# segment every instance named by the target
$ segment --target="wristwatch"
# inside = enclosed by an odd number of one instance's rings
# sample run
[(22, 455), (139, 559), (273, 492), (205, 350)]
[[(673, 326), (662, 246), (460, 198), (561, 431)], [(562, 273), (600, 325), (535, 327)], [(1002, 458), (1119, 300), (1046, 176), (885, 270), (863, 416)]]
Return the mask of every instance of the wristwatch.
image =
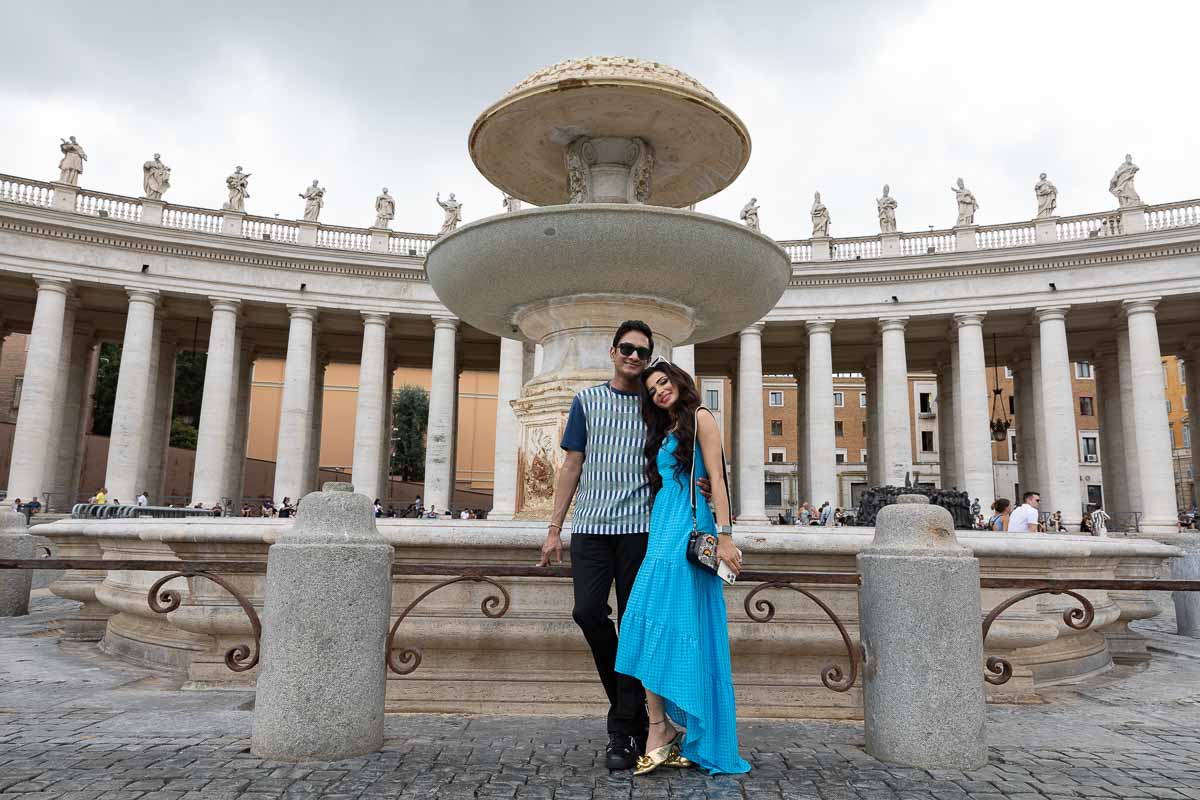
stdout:
[(732, 535), (732, 525), (722, 525), (718, 527), (718, 533), (723, 534)]

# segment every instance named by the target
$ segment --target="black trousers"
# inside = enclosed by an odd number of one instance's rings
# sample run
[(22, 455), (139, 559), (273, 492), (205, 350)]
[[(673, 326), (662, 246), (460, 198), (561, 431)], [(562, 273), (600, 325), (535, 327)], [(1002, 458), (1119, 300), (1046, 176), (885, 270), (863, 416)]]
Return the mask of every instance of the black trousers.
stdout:
[(592, 652), (598, 673), (610, 703), (607, 719), (608, 731), (641, 739), (645, 737), (648, 726), (644, 689), (638, 679), (615, 672), (618, 639), (616, 627), (610, 617), (612, 610), (608, 603), (610, 590), (615, 579), (619, 621), (624, 613), (625, 607), (647, 549), (648, 533), (622, 534), (594, 534), (572, 533), (570, 549), (573, 576), (574, 600), (573, 618), (581, 629)]

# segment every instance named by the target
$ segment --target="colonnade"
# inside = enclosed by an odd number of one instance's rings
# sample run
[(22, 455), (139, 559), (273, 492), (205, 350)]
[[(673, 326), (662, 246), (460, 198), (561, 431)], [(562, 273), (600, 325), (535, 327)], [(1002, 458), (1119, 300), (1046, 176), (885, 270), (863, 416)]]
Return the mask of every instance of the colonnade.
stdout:
[[(1094, 364), (1101, 425), (1102, 471), (1108, 509), (1140, 511), (1146, 528), (1173, 526), (1176, 512), (1169, 431), (1161, 369), (1156, 297), (1122, 301), (1112, 327), (1085, 356)], [(82, 438), (91, 410), (87, 398), (97, 369), (97, 331), (76, 317), (78, 303), (70, 281), (38, 275), (22, 398), (14, 438), (8, 496), (27, 498), (48, 493), (62, 502), (77, 494)], [(1079, 447), (1071, 379), (1072, 358), (1067, 331), (1069, 305), (1032, 308), (1021, 342), (1007, 348), (1003, 359), (1013, 372), (1020, 485), (1042, 492), (1044, 509), (1061, 509), (1070, 517), (1082, 506)], [(156, 290), (127, 288), (127, 311), (105, 481), (110, 496), (129, 503), (143, 489), (160, 498), (170, 432), (177, 338), (164, 326), (163, 304)], [(258, 348), (245, 329), (241, 301), (211, 296), (211, 320), (191, 501), (209, 504), (241, 498), (248, 426), (251, 373)], [(941, 482), (989, 502), (994, 493), (983, 310), (953, 314), (943, 352), (936, 362)], [(316, 486), (321, 428), (322, 379), (329, 356), (319, 346), (319, 310), (316, 306), (290, 305), (274, 487), (275, 500), (296, 499)], [(906, 316), (878, 318), (875, 341), (860, 363), (866, 379), (868, 479), (872, 485), (901, 485), (914, 468)], [(802, 356), (797, 363), (800, 488), (807, 499), (837, 501), (833, 384), (837, 320), (817, 319), (804, 322)], [(373, 497), (385, 495), (391, 446), (391, 374), (397, 364), (388, 346), (389, 314), (363, 312), (352, 478), (358, 490)], [(765, 521), (763, 409), (763, 336), (766, 322), (745, 327), (738, 335), (734, 427), (734, 492), (741, 522)], [(453, 504), (458, 372), (455, 317), (437, 316), (431, 320), (433, 344), (424, 501), (442, 510)], [(501, 340), (493, 518), (511, 518), (517, 511), (519, 426), (510, 406), (532, 374), (530, 347), (515, 340)], [(1200, 351), (1185, 351), (1189, 404), (1200, 402)], [(687, 369), (695, 371), (695, 349), (680, 347), (673, 356)], [(1200, 474), (1200, 448), (1192, 448), (1196, 474)]]

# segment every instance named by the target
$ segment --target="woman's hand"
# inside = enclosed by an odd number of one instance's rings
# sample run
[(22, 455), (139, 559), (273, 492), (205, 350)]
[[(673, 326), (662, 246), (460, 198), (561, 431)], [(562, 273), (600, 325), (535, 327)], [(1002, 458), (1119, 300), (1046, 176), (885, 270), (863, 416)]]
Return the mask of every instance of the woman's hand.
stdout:
[(734, 544), (731, 535), (723, 534), (718, 537), (717, 556), (719, 560), (724, 561), (735, 575), (740, 575), (742, 568), (742, 553)]

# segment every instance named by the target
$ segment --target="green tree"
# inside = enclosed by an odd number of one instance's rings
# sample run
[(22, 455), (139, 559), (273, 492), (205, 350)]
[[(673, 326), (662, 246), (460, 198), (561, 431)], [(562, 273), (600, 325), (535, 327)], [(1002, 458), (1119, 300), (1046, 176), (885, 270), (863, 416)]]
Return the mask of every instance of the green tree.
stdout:
[(392, 408), (392, 442), (391, 473), (407, 481), (424, 481), (425, 453), (425, 438), (428, 416), (429, 401), (427, 391), (418, 386), (404, 385), (394, 394)]
[(170, 446), (182, 449), (195, 450), (197, 445), (198, 430), (181, 417), (174, 417), (172, 420), (170, 436)]
[[(172, 415), (172, 445), (195, 450), (195, 427), (199, 421), (207, 354), (203, 352), (185, 351), (177, 356)], [(92, 432), (97, 435), (110, 436), (111, 432), (121, 357), (121, 345), (106, 342), (101, 348), (95, 388)], [(192, 427), (191, 445), (177, 444), (176, 421)], [(177, 441), (186, 442), (188, 437), (181, 433)]]
[(94, 396), (93, 421), (92, 433), (108, 437), (111, 433), (113, 410), (120, 364), (121, 350), (119, 345), (111, 343), (101, 344)]

